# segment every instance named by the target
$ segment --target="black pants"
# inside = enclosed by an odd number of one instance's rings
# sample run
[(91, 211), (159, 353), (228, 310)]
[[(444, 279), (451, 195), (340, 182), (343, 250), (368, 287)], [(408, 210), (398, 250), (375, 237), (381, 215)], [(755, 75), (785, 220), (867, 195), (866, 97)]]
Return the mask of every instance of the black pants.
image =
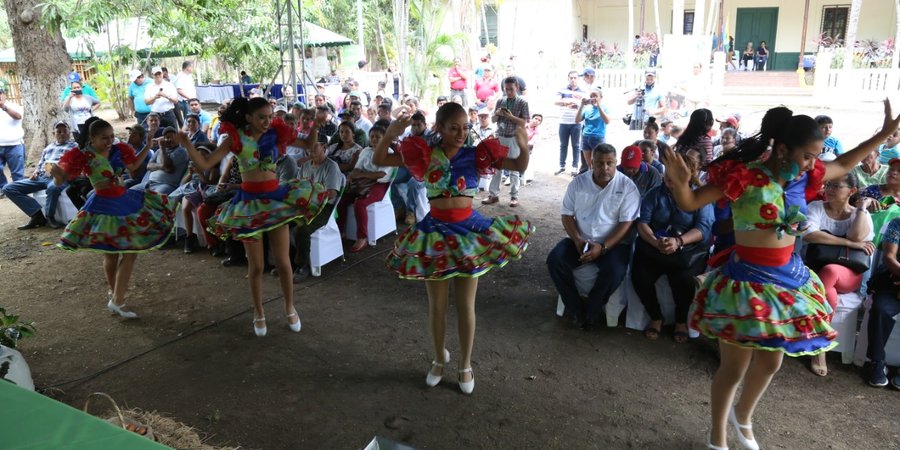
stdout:
[(868, 340), (867, 357), (873, 361), (885, 361), (885, 348), (895, 324), (893, 317), (900, 312), (900, 299), (897, 298), (896, 292), (886, 291), (878, 291), (873, 294), (873, 302), (869, 313), (868, 330)]
[(318, 230), (327, 224), (334, 209), (334, 204), (333, 202), (326, 205), (315, 219), (311, 222), (305, 225), (297, 225), (290, 234), (293, 238), (294, 248), (291, 254), (294, 255), (291, 262), (295, 271), (300, 268), (309, 266), (309, 256), (310, 236)]
[(618, 288), (625, 276), (631, 251), (631, 245), (617, 245), (610, 249), (607, 254), (588, 264), (595, 264), (599, 270), (599, 274), (588, 296), (587, 301), (583, 302), (577, 290), (573, 271), (580, 266), (579, 260), (581, 253), (570, 238), (565, 238), (559, 242), (549, 254), (546, 261), (551, 278), (566, 307), (566, 314), (570, 315), (583, 316), (590, 321), (596, 321), (602, 313), (605, 306), (613, 292)]
[(69, 197), (75, 207), (80, 210), (86, 202), (87, 196), (93, 189), (87, 177), (79, 177), (69, 183), (69, 187), (66, 191), (67, 196)]
[(177, 117), (173, 107), (173, 109), (168, 111), (164, 113), (158, 113), (160, 120), (160, 125), (163, 129), (166, 127), (170, 126), (175, 128), (179, 128)]
[(707, 258), (698, 258), (694, 265), (686, 269), (674, 269), (665, 267), (658, 262), (649, 258), (640, 250), (636, 250), (633, 259), (631, 276), (635, 291), (640, 299), (652, 321), (663, 319), (658, 299), (655, 284), (662, 275), (667, 275), (675, 303), (675, 322), (679, 324), (686, 323), (689, 309), (694, 297), (696, 288), (694, 278), (705, 270)]

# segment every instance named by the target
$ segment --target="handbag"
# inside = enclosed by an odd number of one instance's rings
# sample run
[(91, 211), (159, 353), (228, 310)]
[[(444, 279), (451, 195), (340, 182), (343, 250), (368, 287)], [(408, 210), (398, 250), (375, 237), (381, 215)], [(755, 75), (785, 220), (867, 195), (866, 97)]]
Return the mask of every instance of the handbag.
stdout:
[(896, 293), (900, 290), (900, 286), (893, 283), (900, 282), (900, 280), (895, 279), (889, 270), (883, 270), (883, 271), (872, 274), (866, 285), (867, 289), (867, 293), (872, 294), (879, 292), (885, 292)]
[(846, 246), (823, 244), (808, 244), (806, 252), (806, 262), (810, 267), (819, 268), (829, 264), (837, 264), (848, 268), (858, 274), (864, 273), (869, 269), (870, 263), (870, 258), (865, 251), (858, 249), (852, 249)]
[(705, 246), (701, 243), (697, 243), (686, 245), (681, 249), (672, 254), (666, 255), (659, 252), (659, 250), (648, 243), (642, 238), (638, 237), (636, 246), (636, 250), (640, 252), (650, 261), (670, 269), (687, 269), (698, 263), (701, 259), (706, 260), (708, 257), (708, 246)]
[(629, 114), (625, 114), (622, 118), (623, 122), (627, 125), (630, 125), (631, 123), (632, 118), (633, 114), (631, 113), (627, 113)]

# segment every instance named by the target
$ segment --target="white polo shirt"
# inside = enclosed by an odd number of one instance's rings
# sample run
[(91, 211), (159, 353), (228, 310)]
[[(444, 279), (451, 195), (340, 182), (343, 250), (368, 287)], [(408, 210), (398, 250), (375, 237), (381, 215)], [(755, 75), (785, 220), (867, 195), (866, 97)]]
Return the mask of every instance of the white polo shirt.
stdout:
[[(162, 89), (165, 95), (170, 98), (177, 98), (178, 96), (175, 86), (171, 83), (164, 80), (159, 85), (154, 82), (148, 84), (145, 90), (145, 99), (149, 101), (151, 99)], [(174, 108), (174, 103), (168, 99), (160, 97), (154, 100), (150, 105), (152, 112), (161, 113), (166, 113)]]
[(180, 72), (174, 82), (175, 88), (183, 90), (185, 94), (184, 96), (179, 95), (179, 100), (186, 101), (197, 96), (196, 89), (192, 74)]
[[(0, 146), (13, 146), (23, 144), (24, 132), (21, 119), (13, 119), (6, 111), (0, 110)], [(21, 115), (23, 114), (23, 108), (20, 106), (7, 100), (5, 103), (7, 109), (14, 111)]]
[(561, 214), (575, 217), (581, 239), (602, 243), (619, 223), (633, 221), (639, 218), (641, 198), (639, 190), (629, 177), (617, 171), (612, 179), (605, 188), (599, 187), (592, 179), (592, 169), (574, 178), (567, 188), (561, 208)]

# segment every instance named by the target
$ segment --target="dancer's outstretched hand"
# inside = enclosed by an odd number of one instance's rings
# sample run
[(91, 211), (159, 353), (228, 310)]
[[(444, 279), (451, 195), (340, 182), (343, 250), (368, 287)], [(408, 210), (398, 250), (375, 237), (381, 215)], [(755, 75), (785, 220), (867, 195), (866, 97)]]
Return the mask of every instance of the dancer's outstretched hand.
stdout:
[(665, 174), (666, 179), (671, 183), (678, 186), (687, 185), (690, 180), (691, 173), (682, 155), (681, 155), (670, 148), (666, 150), (662, 156), (663, 163), (666, 169)]
[(893, 134), (900, 126), (900, 115), (894, 118), (891, 105), (889, 98), (885, 98), (884, 103), (884, 120), (882, 130), (882, 132), (888, 135)]

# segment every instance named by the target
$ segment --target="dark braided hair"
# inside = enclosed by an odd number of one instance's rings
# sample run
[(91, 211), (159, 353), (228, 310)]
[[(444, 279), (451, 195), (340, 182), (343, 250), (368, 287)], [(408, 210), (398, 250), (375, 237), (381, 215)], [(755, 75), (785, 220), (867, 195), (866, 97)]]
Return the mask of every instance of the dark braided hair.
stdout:
[(221, 116), (221, 120), (230, 123), (239, 129), (244, 128), (247, 124), (246, 115), (251, 114), (264, 107), (270, 107), (268, 101), (264, 98), (259, 97), (251, 99), (240, 97), (234, 99), (232, 102)]
[(770, 140), (784, 145), (790, 150), (804, 145), (810, 142), (823, 139), (822, 132), (815, 120), (806, 115), (794, 115), (790, 109), (782, 106), (768, 110), (762, 121), (760, 132), (753, 136), (742, 140), (733, 150), (721, 156), (710, 164), (715, 164), (721, 161), (738, 161), (746, 163), (759, 160), (768, 148)]

